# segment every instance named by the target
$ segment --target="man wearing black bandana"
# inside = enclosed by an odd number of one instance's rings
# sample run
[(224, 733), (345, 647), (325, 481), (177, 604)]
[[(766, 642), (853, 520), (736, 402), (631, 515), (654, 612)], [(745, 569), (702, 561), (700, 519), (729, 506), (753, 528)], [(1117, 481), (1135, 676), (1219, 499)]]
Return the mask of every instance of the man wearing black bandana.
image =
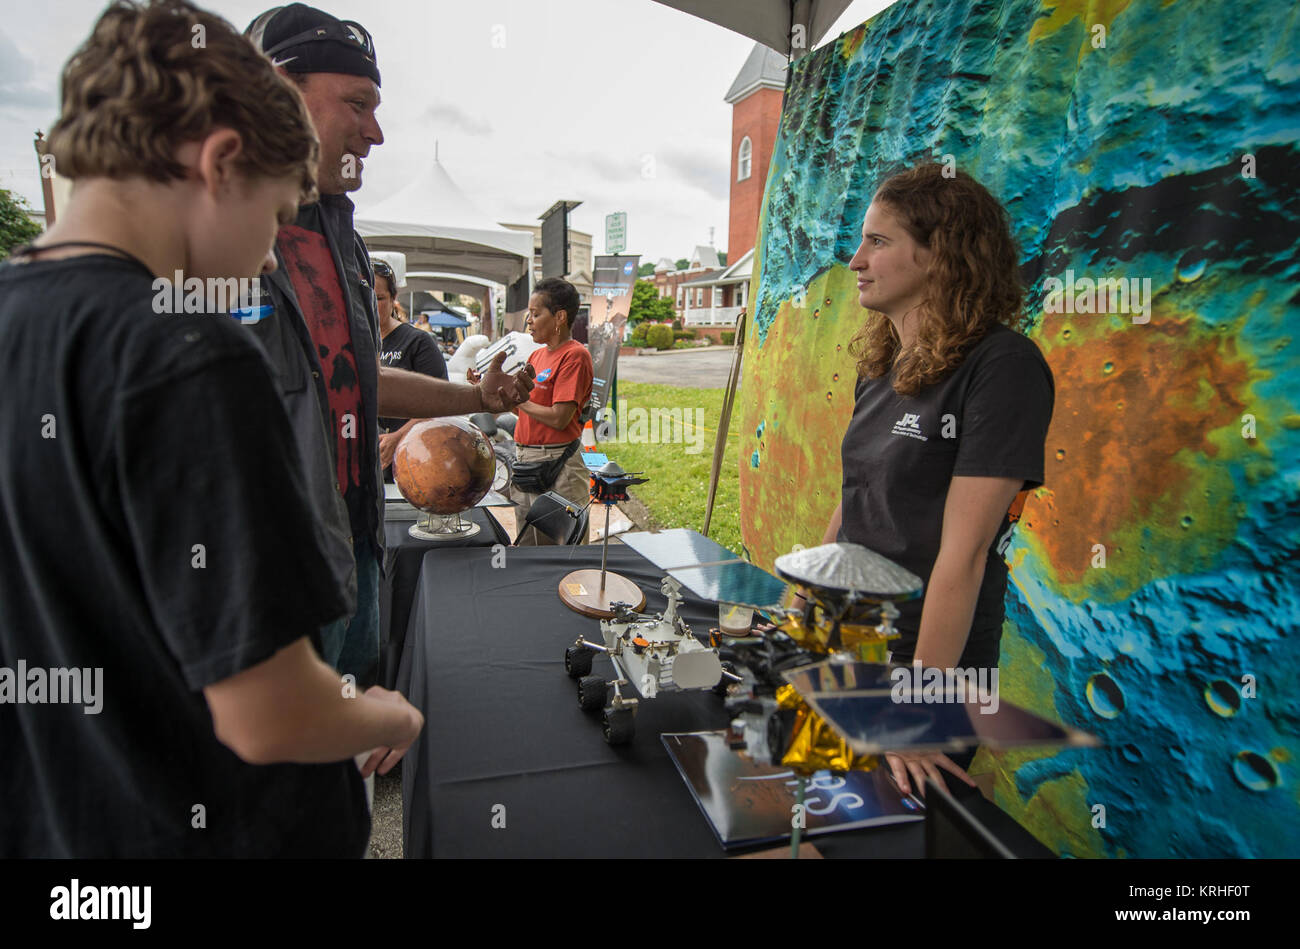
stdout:
[(320, 140), (319, 203), (302, 207), (294, 224), (281, 228), (276, 247), (278, 269), (262, 280), (275, 314), (253, 326), (273, 362), (308, 473), (309, 488), (338, 582), (356, 602), (355, 613), (322, 629), (323, 658), (362, 689), (376, 681), (378, 670), (378, 580), (383, 548), (383, 497), (378, 450), (378, 416), (422, 418), (506, 410), (527, 399), (532, 379), (526, 371), (512, 377), (501, 372), (499, 359), (478, 386), (465, 386), (380, 365), (378, 323), (369, 253), (353, 226), (354, 205), (346, 194), (361, 187), (365, 156), (385, 139), (374, 114), (380, 102), (380, 77), (373, 41), (365, 28), (299, 2), (262, 13), (244, 32), (301, 91)]

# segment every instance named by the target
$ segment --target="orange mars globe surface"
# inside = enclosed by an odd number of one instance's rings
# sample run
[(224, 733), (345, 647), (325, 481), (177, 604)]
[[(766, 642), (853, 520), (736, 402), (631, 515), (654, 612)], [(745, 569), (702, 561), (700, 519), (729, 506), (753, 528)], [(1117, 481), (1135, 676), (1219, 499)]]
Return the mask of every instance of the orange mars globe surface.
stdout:
[(399, 444), (393, 458), (394, 479), (405, 499), (418, 509), (437, 514), (455, 514), (472, 508), (490, 490), (496, 471), (496, 459), (488, 438), (476, 427), (460, 418), (427, 419), (412, 427)]

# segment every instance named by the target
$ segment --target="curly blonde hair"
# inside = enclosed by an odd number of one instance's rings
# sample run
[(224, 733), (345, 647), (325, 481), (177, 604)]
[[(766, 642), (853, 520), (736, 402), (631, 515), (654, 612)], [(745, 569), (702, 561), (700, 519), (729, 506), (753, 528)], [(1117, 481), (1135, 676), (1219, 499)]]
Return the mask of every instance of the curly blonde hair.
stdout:
[(298, 176), (302, 203), (315, 200), (318, 141), (302, 96), (229, 22), (181, 0), (154, 0), (146, 4), (117, 1), (106, 9), (89, 36), (64, 67), (61, 80), (61, 115), (49, 134), (49, 148), (59, 172), (68, 178), (103, 177), (118, 179), (139, 177), (163, 183), (184, 178), (187, 169), (174, 157), (177, 145), (206, 138), (216, 127), (238, 131), (243, 142), (237, 165), (248, 177)]
[(850, 344), (849, 351), (857, 360), (858, 377), (877, 378), (894, 370), (893, 389), (901, 395), (913, 396), (961, 364), (970, 348), (997, 322), (1017, 329), (1023, 322), (1024, 293), (1018, 274), (1019, 254), (1005, 209), (978, 181), (960, 170), (946, 174), (942, 165), (927, 162), (887, 178), (877, 189), (872, 201), (886, 206), (912, 238), (932, 252), (921, 308), (922, 316), (915, 341), (905, 349), (891, 320), (873, 310)]

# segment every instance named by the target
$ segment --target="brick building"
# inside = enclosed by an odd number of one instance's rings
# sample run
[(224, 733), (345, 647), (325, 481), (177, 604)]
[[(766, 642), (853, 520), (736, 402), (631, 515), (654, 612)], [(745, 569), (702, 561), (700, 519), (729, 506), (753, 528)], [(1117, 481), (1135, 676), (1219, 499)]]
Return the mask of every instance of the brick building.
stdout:
[(733, 264), (754, 247), (766, 177), (779, 128), (786, 75), (785, 57), (773, 50), (757, 43), (724, 98), (733, 108), (732, 120), (730, 204), (727, 258)]
[(685, 268), (677, 270), (673, 261), (663, 258), (657, 262), (653, 276), (641, 278), (654, 286), (658, 296), (671, 299), (679, 317), (684, 309), (684, 293), (680, 288), (684, 282), (720, 273), (722, 268), (716, 249), (708, 245), (696, 245)]
[(761, 44), (755, 45), (724, 98), (732, 107), (731, 170), (727, 265), (723, 268), (714, 257), (713, 267), (701, 267), (701, 272), (683, 275), (676, 285), (678, 311), (685, 324), (716, 338), (735, 326), (740, 310), (747, 305), (754, 247), (767, 173), (779, 128), (786, 73), (786, 57)]

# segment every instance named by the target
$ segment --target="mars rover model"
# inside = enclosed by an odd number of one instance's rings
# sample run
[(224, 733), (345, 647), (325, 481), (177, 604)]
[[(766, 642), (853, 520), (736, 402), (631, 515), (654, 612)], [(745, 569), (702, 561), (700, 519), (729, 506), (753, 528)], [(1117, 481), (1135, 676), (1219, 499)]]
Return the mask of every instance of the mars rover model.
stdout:
[[(661, 583), (661, 593), (667, 597), (668, 607), (662, 614), (637, 613), (626, 603), (614, 603), (614, 616), (600, 622), (603, 644), (593, 643), (580, 637), (565, 651), (565, 668), (569, 676), (578, 680), (578, 703), (584, 711), (603, 710), (603, 734), (609, 744), (624, 744), (633, 738), (635, 709), (640, 699), (624, 695), (624, 688), (630, 686), (644, 699), (652, 699), (660, 692), (726, 688), (727, 683), (741, 679), (723, 666), (716, 649), (703, 645), (676, 611), (681, 599), (681, 583), (667, 575)], [(616, 676), (611, 682), (591, 673), (593, 659), (598, 652), (609, 656)], [(608, 690), (612, 685), (615, 694), (606, 706)]]
[[(865, 765), (805, 706), (783, 678), (790, 670), (837, 655), (846, 660), (884, 662), (886, 643), (895, 635), (890, 620), (898, 615), (891, 601), (910, 599), (920, 593), (920, 580), (888, 561), (855, 545), (831, 545), (777, 559), (778, 579), (707, 539), (680, 530), (624, 536), (625, 543), (666, 571), (660, 591), (668, 600), (664, 613), (638, 613), (628, 603), (611, 603), (612, 615), (601, 620), (601, 644), (578, 637), (565, 652), (565, 671), (578, 682), (578, 703), (585, 712), (602, 711), (605, 740), (614, 745), (632, 740), (638, 703), (666, 691), (711, 690), (723, 697), (733, 720), (733, 746), (746, 746), (756, 759), (794, 764), (799, 755), (788, 754), (792, 744), (813, 760), (841, 765), (845, 770)], [(719, 616), (768, 610), (777, 622), (766, 632), (750, 629), (749, 619), (742, 621), (744, 630), (721, 628), (711, 631), (708, 646), (698, 640), (678, 613), (682, 587), (723, 607)], [(779, 608), (788, 581), (808, 586), (811, 605), (802, 612)], [(608, 654), (615, 671), (611, 683), (591, 672), (595, 655)], [(640, 698), (625, 694), (629, 686)]]

